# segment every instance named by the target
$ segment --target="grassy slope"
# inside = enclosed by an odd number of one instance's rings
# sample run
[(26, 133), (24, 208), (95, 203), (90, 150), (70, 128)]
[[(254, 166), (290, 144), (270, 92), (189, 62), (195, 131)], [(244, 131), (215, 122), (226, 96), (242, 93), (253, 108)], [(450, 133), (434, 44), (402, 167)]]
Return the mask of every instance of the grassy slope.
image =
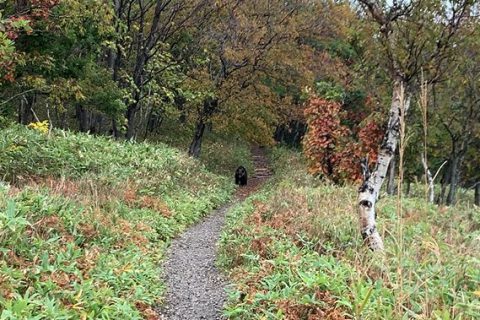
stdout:
[(385, 240), (386, 251), (383, 257), (365, 250), (358, 233), (355, 206), (356, 190), (351, 187), (337, 187), (316, 182), (305, 174), (299, 155), (278, 151), (274, 161), (277, 175), (264, 191), (251, 197), (230, 212), (221, 242), (221, 263), (228, 271), (235, 285), (226, 313), (233, 319), (338, 319), (344, 318), (369, 319), (480, 319), (480, 208), (461, 206), (450, 208), (437, 208), (417, 198), (406, 198), (403, 203), (404, 217), (400, 224), (396, 212), (396, 200), (393, 196), (381, 199), (378, 205), (380, 228)]
[[(248, 172), (253, 172), (253, 163), (250, 154), (250, 145), (239, 138), (234, 136), (228, 137), (224, 134), (205, 130), (204, 137), (202, 144), (202, 151), (200, 157), (201, 161), (205, 164), (208, 170), (228, 176), (232, 176), (237, 167), (241, 165), (245, 166)], [(159, 134), (155, 139), (182, 150), (188, 150), (193, 134), (192, 129), (176, 121), (172, 120), (161, 125)]]
[(209, 172), (201, 163), (166, 145), (119, 143), (106, 138), (55, 131), (51, 137), (33, 130), (14, 127), (0, 131), (0, 175), (6, 183), (0, 183), (0, 319), (141, 319), (153, 314), (151, 307), (163, 293), (158, 267), (168, 240), (205, 214), (228, 199), (234, 188), (231, 178)]

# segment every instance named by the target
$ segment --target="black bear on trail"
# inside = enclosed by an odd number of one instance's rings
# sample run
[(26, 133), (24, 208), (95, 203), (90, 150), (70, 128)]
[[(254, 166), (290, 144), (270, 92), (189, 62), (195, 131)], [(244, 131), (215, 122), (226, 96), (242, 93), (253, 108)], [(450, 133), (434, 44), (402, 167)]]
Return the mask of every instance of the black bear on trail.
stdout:
[(241, 166), (240, 166), (236, 169), (235, 174), (235, 184), (240, 185), (240, 186), (247, 185), (247, 172), (245, 167)]

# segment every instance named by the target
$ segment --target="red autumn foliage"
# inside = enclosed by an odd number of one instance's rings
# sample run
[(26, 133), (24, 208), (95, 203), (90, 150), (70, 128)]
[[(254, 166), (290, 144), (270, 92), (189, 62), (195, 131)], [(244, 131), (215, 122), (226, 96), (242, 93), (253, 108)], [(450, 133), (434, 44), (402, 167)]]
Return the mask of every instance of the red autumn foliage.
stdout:
[(359, 163), (360, 159), (368, 155), (371, 164), (376, 163), (378, 146), (381, 140), (383, 133), (379, 125), (372, 121), (366, 122), (364, 117), (360, 118), (351, 128), (341, 122), (348, 117), (352, 120), (342, 108), (340, 103), (323, 99), (318, 97), (310, 99), (305, 110), (305, 116), (307, 120), (308, 130), (303, 142), (304, 146), (304, 152), (309, 162), (309, 169), (312, 174), (323, 176), (337, 183), (345, 182), (349, 181), (354, 182), (361, 179), (361, 175)]
[(30, 11), (32, 12), (30, 14), (32, 18), (37, 19), (41, 19), (43, 20), (48, 18), (50, 13), (50, 10), (59, 4), (60, 0), (30, 0), (31, 7)]
[[(9, 40), (14, 41), (18, 39), (22, 31), (17, 26), (19, 22), (26, 22), (29, 27), (26, 31), (27, 35), (31, 33), (31, 28), (34, 27), (35, 22), (47, 20), (52, 9), (59, 4), (60, 0), (30, 0), (28, 5), (25, 9), (10, 16), (5, 19), (0, 21), (5, 30), (4, 33)], [(14, 51), (6, 57), (0, 58), (0, 77), (7, 82), (13, 82), (15, 79), (14, 75), (15, 65), (19, 56), (18, 52)]]
[(332, 178), (336, 176), (335, 170), (338, 166), (339, 157), (337, 156), (338, 150), (338, 146), (344, 138), (350, 134), (350, 130), (341, 124), (341, 120), (340, 115), (341, 107), (339, 103), (318, 98), (312, 98), (309, 102), (305, 112), (309, 129), (304, 139), (305, 154), (310, 161), (310, 171), (314, 174), (322, 174)]
[(364, 155), (368, 154), (368, 158), (372, 163), (376, 163), (378, 155), (378, 148), (384, 133), (383, 129), (377, 123), (373, 121), (369, 121), (359, 130), (358, 135), (359, 142), (362, 149), (363, 156)]

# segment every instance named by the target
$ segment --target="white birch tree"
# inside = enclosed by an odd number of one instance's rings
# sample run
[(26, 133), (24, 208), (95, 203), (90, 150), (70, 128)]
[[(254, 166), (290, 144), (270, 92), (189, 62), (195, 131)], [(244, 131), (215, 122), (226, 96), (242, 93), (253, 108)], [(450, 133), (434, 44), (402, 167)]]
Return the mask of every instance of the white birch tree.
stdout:
[(358, 211), (361, 234), (367, 246), (374, 251), (383, 249), (383, 241), (376, 227), (375, 205), (378, 199), (379, 193), (385, 179), (388, 167), (397, 147), (399, 137), (401, 110), (408, 111), (410, 101), (415, 89), (415, 82), (421, 70), (425, 70), (429, 84), (438, 81), (447, 69), (449, 59), (452, 57), (453, 43), (460, 25), (469, 17), (471, 8), (476, 2), (472, 0), (450, 1), (433, 1), (409, 0), (388, 2), (384, 1), (358, 0), (367, 15), (376, 23), (378, 30), (376, 36), (383, 51), (384, 66), (390, 77), (392, 85), (392, 97), (389, 109), (389, 119), (379, 151), (376, 165), (371, 174), (366, 161), (362, 164), (364, 175), (364, 180), (358, 192)]

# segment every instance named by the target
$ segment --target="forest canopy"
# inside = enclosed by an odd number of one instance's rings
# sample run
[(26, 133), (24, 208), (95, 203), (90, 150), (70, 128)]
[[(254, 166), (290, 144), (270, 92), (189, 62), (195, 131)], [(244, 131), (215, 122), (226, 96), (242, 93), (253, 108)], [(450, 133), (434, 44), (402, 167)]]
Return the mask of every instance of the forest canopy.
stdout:
[[(4, 126), (15, 121), (24, 125), (48, 120), (48, 126), (136, 140), (156, 139), (168, 125), (190, 132), (188, 154), (199, 157), (205, 131), (232, 135), (258, 144), (271, 145), (277, 141), (298, 147), (305, 133), (304, 148), (313, 174), (339, 183), (361, 180), (360, 159), (369, 156), (369, 166), (375, 166), (378, 150), (389, 125), (389, 104), (403, 86), (410, 107), (406, 116), (408, 142), (405, 155), (406, 181), (418, 180), (425, 173), (418, 146), (423, 144), (427, 167), (434, 173), (447, 161), (438, 178), (443, 184), (436, 201), (454, 203), (457, 186), (474, 187), (479, 181), (478, 160), (480, 107), (478, 53), (479, 48), (478, 5), (475, 1), (319, 1), (161, 0), (0, 0), (0, 123)], [(422, 87), (425, 92), (425, 113), (419, 106)]]

